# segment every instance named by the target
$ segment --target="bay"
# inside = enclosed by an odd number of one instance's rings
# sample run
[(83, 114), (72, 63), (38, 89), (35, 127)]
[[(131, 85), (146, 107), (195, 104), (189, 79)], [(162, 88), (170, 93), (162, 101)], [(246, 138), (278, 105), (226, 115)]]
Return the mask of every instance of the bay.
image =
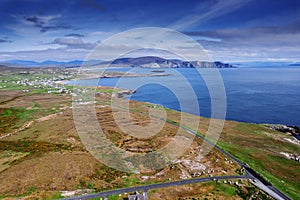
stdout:
[[(225, 119), (243, 122), (281, 124), (300, 126), (300, 68), (244, 68), (222, 69), (203, 69), (181, 68), (179, 69), (161, 69), (171, 76), (149, 77), (119, 78), (104, 78), (99, 80), (99, 85), (110, 86), (115, 86), (121, 88), (132, 89), (136, 90), (136, 93), (127, 97), (133, 100), (154, 103), (173, 109), (207, 117), (214, 117), (218, 118), (218, 114), (212, 116), (212, 101), (218, 110), (218, 99), (221, 106), (225, 98), (226, 112)], [(154, 73), (153, 69), (145, 68), (117, 68), (107, 70), (112, 71), (120, 71), (138, 73)], [(76, 85), (92, 85), (96, 80), (78, 80)], [(216, 89), (220, 94), (224, 85), (225, 97), (212, 96)], [(195, 93), (195, 97), (191, 94)]]

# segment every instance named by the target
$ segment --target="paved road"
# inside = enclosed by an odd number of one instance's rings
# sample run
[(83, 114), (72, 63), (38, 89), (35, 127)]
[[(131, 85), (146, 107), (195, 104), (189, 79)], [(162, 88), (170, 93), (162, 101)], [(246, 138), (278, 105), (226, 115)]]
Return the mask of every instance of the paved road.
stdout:
[(290, 200), (290, 198), (277, 189), (271, 184), (252, 169), (246, 164), (242, 162), (212, 142), (201, 135), (199, 135), (196, 131), (192, 130), (187, 127), (181, 125), (171, 121), (166, 121), (165, 119), (155, 116), (151, 116), (164, 121), (167, 123), (172, 124), (181, 128), (201, 139), (211, 145), (224, 154), (229, 157), (245, 169), (247, 175), (241, 176), (220, 176), (212, 177), (198, 178), (188, 179), (171, 182), (154, 184), (143, 186), (131, 187), (97, 193), (80, 196), (76, 197), (66, 198), (63, 200), (68, 200), (87, 199), (101, 197), (107, 197), (111, 195), (118, 194), (133, 192), (138, 191), (147, 191), (151, 189), (155, 189), (167, 187), (204, 182), (229, 179), (248, 179), (253, 180), (252, 183), (265, 192), (274, 198), (280, 200)]
[(245, 169), (246, 173), (249, 177), (251, 179), (256, 180), (252, 182), (252, 183), (271, 196), (276, 199), (281, 200), (289, 200), (291, 199), (276, 188), (270, 183), (261, 176), (255, 171), (252, 169), (246, 164), (242, 162), (233, 156), (229, 153), (225, 151), (221, 148), (201, 135), (197, 134), (198, 133), (188, 128), (177, 124), (178, 123), (168, 122), (169, 123), (173, 124), (180, 127), (184, 129), (188, 132), (200, 138), (206, 142), (212, 145), (218, 150), (229, 157), (236, 162)]
[(164, 183), (153, 184), (149, 185), (132, 187), (128, 188), (124, 188), (115, 190), (107, 191), (91, 194), (76, 197), (66, 198), (63, 200), (72, 200), (87, 199), (101, 197), (105, 197), (116, 194), (120, 194), (133, 192), (138, 191), (146, 191), (154, 189), (163, 188), (167, 187), (184, 185), (189, 184), (204, 182), (221, 180), (232, 179), (247, 179), (251, 178), (251, 176), (247, 174), (243, 176), (222, 176), (212, 177), (198, 178), (188, 179), (170, 182)]

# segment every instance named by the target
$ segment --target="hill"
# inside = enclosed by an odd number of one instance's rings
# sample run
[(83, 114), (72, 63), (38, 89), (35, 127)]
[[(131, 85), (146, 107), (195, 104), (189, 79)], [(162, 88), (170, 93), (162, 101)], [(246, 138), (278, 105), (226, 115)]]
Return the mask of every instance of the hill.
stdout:
[(168, 59), (152, 56), (144, 56), (146, 57), (128, 58), (119, 58), (111, 61), (95, 60), (81, 61), (83, 60), (76, 60), (63, 62), (59, 61), (52, 61), (50, 60), (41, 62), (25, 60), (11, 60), (0, 63), (1, 64), (11, 67), (63, 67), (67, 68), (72, 67), (79, 67), (83, 64), (86, 66), (97, 66), (105, 64), (109, 64), (115, 67), (132, 67), (155, 68), (233, 68), (234, 66), (230, 64), (226, 64), (218, 61), (217, 62), (197, 61), (185, 61), (172, 59)]
[(151, 56), (145, 56), (147, 57), (129, 58), (120, 58), (115, 60), (110, 64), (115, 65), (128, 65), (132, 67), (156, 68), (234, 68), (234, 66), (229, 64), (227, 64), (217, 61), (218, 62), (197, 61), (187, 61), (168, 59)]

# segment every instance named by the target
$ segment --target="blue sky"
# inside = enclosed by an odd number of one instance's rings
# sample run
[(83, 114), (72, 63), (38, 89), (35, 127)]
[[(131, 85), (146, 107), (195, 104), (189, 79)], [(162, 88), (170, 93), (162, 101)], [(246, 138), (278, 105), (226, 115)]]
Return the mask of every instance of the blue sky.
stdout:
[[(214, 60), (219, 60), (229, 62), (254, 61), (286, 61), (293, 62), (300, 61), (300, 0), (204, 0), (166, 1), (132, 0), (128, 1), (116, 0), (99, 1), (95, 0), (53, 0), (49, 1), (35, 0), (0, 0), (0, 61), (15, 59), (43, 61), (48, 60), (54, 60), (65, 61), (77, 59), (84, 59), (96, 46), (109, 37), (117, 33), (135, 28), (152, 27), (170, 28), (188, 35), (201, 44)], [(114, 50), (109, 47), (107, 51)]]

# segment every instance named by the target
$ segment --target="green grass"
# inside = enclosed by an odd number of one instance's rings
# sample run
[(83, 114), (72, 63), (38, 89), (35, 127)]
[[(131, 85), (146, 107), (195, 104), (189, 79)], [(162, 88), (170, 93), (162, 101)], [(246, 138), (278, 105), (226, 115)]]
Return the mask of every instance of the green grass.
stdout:
[(32, 108), (35, 109), (39, 109), (40, 107), (38, 103), (37, 102), (33, 102)]
[[(33, 194), (33, 197), (34, 195), (39, 193), (35, 187), (30, 187), (26, 188), (26, 190), (27, 191), (22, 194), (15, 196), (0, 196), (0, 199), (5, 198), (11, 198), (16, 199), (14, 198), (20, 199), (24, 199), (21, 197), (25, 197)], [(45, 196), (47, 197), (42, 197), (43, 200), (55, 200), (64, 198), (61, 194), (61, 192), (51, 192), (50, 195)], [(36, 199), (38, 200), (42, 198), (35, 197), (37, 198), (32, 197), (29, 199)]]
[(119, 89), (113, 90), (115, 89), (96, 89), (95, 92), (99, 92), (112, 94), (113, 92), (117, 92), (118, 90)]
[(61, 192), (55, 192), (51, 197), (47, 198), (43, 198), (43, 200), (47, 200), (60, 199), (64, 197), (62, 195), (61, 197)]
[[(52, 93), (57, 93), (58, 89), (50, 87), (44, 86), (36, 85), (36, 87), (27, 85), (27, 86), (22, 85), (15, 83), (18, 81), (26, 80), (31, 81), (38, 81), (48, 79), (50, 79), (54, 77), (56, 77), (60, 74), (42, 74), (38, 75), (30, 74), (19, 74), (15, 75), (5, 75), (1, 77), (1, 80), (7, 82), (0, 82), (0, 90), (29, 90), (28, 94), (41, 94), (48, 93), (48, 91), (52, 91)], [(106, 89), (93, 87), (83, 86), (73, 86), (63, 85), (66, 89), (71, 91), (75, 88), (82, 89), (86, 89), (88, 93), (90, 92), (95, 93), (93, 92), (107, 93), (111, 94), (115, 92), (118, 92), (119, 90), (118, 88), (114, 89), (104, 88)]]
[[(250, 167), (256, 171), (277, 188), (289, 196), (294, 199), (299, 199), (300, 196), (298, 191), (300, 191), (299, 176), (299, 163), (279, 156), (279, 152), (299, 152), (299, 147), (281, 140), (283, 136), (282, 134), (268, 129), (263, 125), (243, 123), (239, 123), (235, 126), (225, 129), (226, 132), (224, 137), (221, 137), (217, 144), (220, 147), (231, 154), (242, 162), (247, 163)], [(172, 124), (176, 125), (179, 123), (170, 119), (165, 120)], [(203, 136), (199, 131), (198, 134)]]
[(118, 200), (119, 196), (120, 195), (115, 194), (117, 195), (112, 195), (108, 197), (108, 200)]
[[(242, 162), (247, 163), (250, 167), (256, 171), (261, 175), (268, 181), (281, 191), (285, 193), (290, 197), (294, 199), (298, 199), (299, 197), (300, 185), (295, 181), (282, 177), (284, 176), (283, 172), (288, 172), (292, 173), (296, 172), (295, 175), (296, 176), (298, 170), (299, 175), (299, 164), (295, 162), (282, 157), (271, 155), (260, 155), (263, 153), (258, 149), (247, 147), (224, 143), (219, 141), (217, 145), (234, 156)], [(268, 169), (272, 168), (272, 165), (274, 165), (277, 164), (276, 169), (271, 173)], [(281, 170), (282, 166), (286, 166), (292, 170)], [(295, 169), (296, 171), (291, 171)], [(284, 182), (283, 184), (282, 179)]]
[(18, 112), (16, 112), (17, 118), (23, 122), (33, 118), (33, 116), (36, 111), (34, 110), (29, 110), (21, 108), (16, 108), (14, 109)]
[[(29, 90), (28, 94), (39, 94), (48, 93), (48, 91), (53, 91), (54, 93), (58, 91), (58, 89), (50, 87), (38, 85), (22, 85), (15, 82), (24, 80), (31, 81), (39, 81), (44, 80), (51, 79), (58, 76), (60, 74), (41, 74), (37, 75), (33, 74), (16, 74), (14, 75), (5, 75), (1, 77), (1, 80), (6, 82), (0, 82), (0, 90)], [(72, 88), (72, 86), (63, 86), (68, 89)]]
[(35, 112), (35, 110), (28, 110), (24, 108), (18, 108), (10, 107), (12, 108), (4, 109), (5, 110), (1, 113), (1, 117), (5, 118), (6, 117), (14, 117), (14, 116), (19, 120), (25, 121), (32, 118), (32, 117)]
[(26, 189), (26, 193), (27, 195), (30, 194), (34, 193), (36, 190), (36, 188), (34, 187), (29, 187), (27, 188)]
[[(255, 196), (254, 200), (255, 199), (267, 199), (267, 195), (259, 190), (259, 189), (252, 185), (249, 185), (246, 181), (242, 181), (232, 180), (232, 182), (236, 182), (236, 181), (240, 184), (243, 185), (242, 188), (239, 186), (234, 185), (236, 184), (231, 184), (220, 182), (211, 182), (203, 183), (203, 186), (214, 186), (214, 187), (213, 191), (208, 192), (213, 194), (216, 196), (222, 196), (226, 198), (224, 199), (230, 199), (238, 196), (243, 199), (252, 199), (254, 194)], [(207, 196), (209, 195), (204, 193), (203, 196)]]
[(135, 186), (136, 185), (140, 185), (141, 181), (136, 177), (127, 177), (123, 180), (125, 181), (124, 184), (124, 188), (129, 187)]
[(216, 186), (215, 190), (224, 194), (224, 196), (231, 197), (236, 195), (237, 193), (237, 188), (234, 186), (227, 184), (222, 184), (216, 183), (215, 186)]
[(5, 109), (0, 109), (0, 134), (3, 133), (5, 133), (13, 130), (13, 129), (21, 127), (23, 124), (23, 123), (32, 118), (36, 110), (27, 110), (24, 108), (16, 108), (13, 107)]
[(255, 124), (252, 124), (241, 122), (239, 123), (238, 123), (236, 127), (235, 128), (235, 129), (243, 132), (247, 132), (249, 134), (257, 134), (257, 130), (259, 129), (263, 130), (263, 127), (259, 125)]
[(8, 132), (13, 130), (14, 129), (19, 128), (26, 122), (35, 119), (35, 118), (59, 112), (59, 105), (56, 106), (51, 108), (40, 108), (39, 104), (35, 102), (33, 102), (32, 107), (33, 108), (29, 109), (18, 107), (13, 107), (0, 109), (0, 133), (3, 132)]

